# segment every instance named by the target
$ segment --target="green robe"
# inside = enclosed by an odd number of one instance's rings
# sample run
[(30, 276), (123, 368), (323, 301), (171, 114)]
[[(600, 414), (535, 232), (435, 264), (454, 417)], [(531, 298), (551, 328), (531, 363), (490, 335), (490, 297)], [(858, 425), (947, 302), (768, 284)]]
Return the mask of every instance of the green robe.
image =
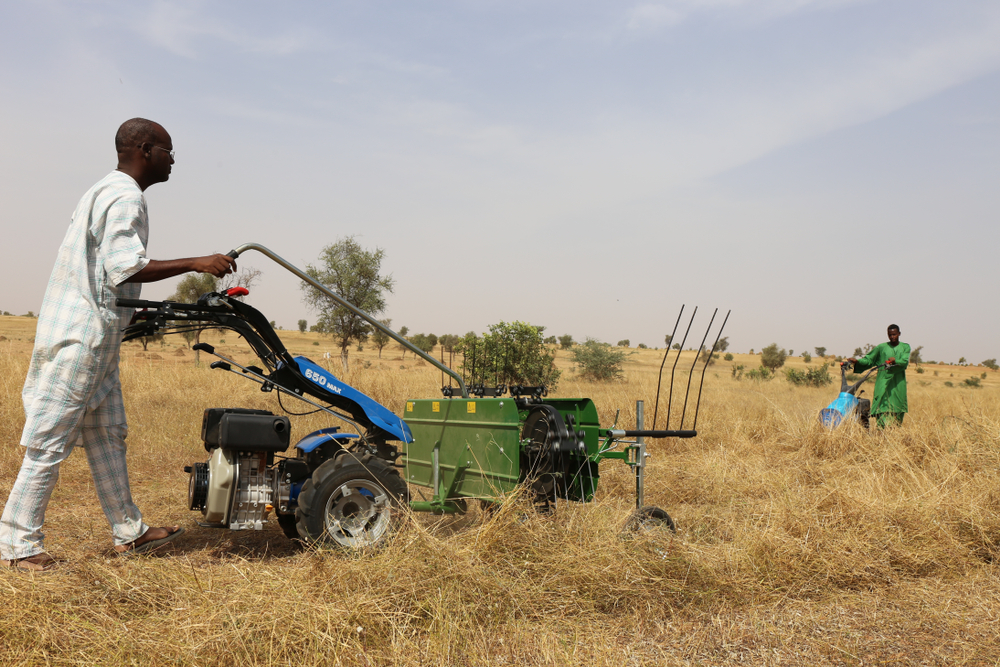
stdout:
[(891, 357), (895, 357), (895, 363), (891, 368), (878, 370), (871, 407), (871, 414), (876, 415), (882, 413), (907, 413), (907, 400), (905, 370), (908, 364), (911, 349), (909, 344), (900, 342), (894, 347), (888, 342), (878, 345), (870, 352), (854, 364), (854, 372), (863, 372), (886, 361)]

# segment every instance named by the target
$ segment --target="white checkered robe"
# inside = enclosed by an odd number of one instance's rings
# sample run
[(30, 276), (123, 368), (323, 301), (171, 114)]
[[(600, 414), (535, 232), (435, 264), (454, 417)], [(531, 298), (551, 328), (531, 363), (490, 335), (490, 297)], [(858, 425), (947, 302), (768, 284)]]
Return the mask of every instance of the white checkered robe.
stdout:
[(79, 202), (56, 259), (38, 318), (34, 349), (22, 396), (27, 419), (20, 443), (29, 449), (0, 523), (0, 551), (5, 559), (26, 557), (42, 551), (40, 530), (45, 508), (58, 474), (58, 465), (78, 443), (85, 445), (101, 503), (112, 526), (115, 542), (122, 545), (139, 537), (146, 528), (130, 496), (125, 459), (126, 421), (118, 371), (121, 332), (133, 310), (114, 306), (115, 298), (139, 298), (141, 285), (123, 282), (147, 265), (148, 220), (144, 195), (134, 179), (116, 170), (92, 187)]

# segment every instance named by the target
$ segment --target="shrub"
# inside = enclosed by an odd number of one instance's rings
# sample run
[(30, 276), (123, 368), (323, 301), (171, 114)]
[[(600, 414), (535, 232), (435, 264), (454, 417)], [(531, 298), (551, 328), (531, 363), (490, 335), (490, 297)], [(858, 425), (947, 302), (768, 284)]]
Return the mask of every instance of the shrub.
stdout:
[(623, 378), (624, 373), (621, 365), (629, 353), (617, 350), (608, 344), (589, 338), (584, 343), (576, 346), (572, 351), (578, 374), (582, 377), (598, 381), (605, 381), (618, 380)]
[(946, 381), (945, 380), (944, 385), (948, 387), (952, 387), (955, 385), (950, 381)]
[(628, 339), (625, 339), (618, 341), (617, 346), (618, 347), (630, 348), (630, 340)]
[(647, 345), (643, 343), (639, 343), (637, 347), (639, 348), (637, 349), (648, 349)]
[(802, 357), (803, 362), (807, 364), (811, 363), (812, 358), (810, 354), (807, 352), (803, 352)]
[(516, 321), (509, 323), (501, 322), (490, 326), (489, 331), (480, 338), (470, 331), (458, 346), (464, 351), (465, 358), (461, 367), (462, 371), (470, 374), (470, 383), (538, 386), (543, 384), (551, 391), (555, 390), (561, 373), (554, 365), (554, 353), (545, 347), (542, 334), (537, 327), (525, 322)]
[(923, 374), (925, 372), (923, 368), (918, 366), (915, 371), (919, 374)]
[(732, 353), (726, 353), (724, 357), (724, 360), (729, 361), (733, 361), (734, 357)]
[(732, 367), (732, 376), (738, 380), (742, 379), (744, 370), (746, 365), (741, 364), (737, 364)]
[(744, 376), (748, 379), (760, 382), (772, 380), (774, 376), (774, 372), (762, 365), (759, 368), (748, 371)]
[(828, 385), (832, 383), (833, 379), (828, 372), (826, 363), (818, 367), (810, 369), (806, 371), (801, 371), (792, 368), (786, 369), (785, 374), (787, 379), (795, 385), (806, 386), (820, 387)]
[(996, 358), (989, 359), (985, 360), (980, 364), (990, 369), (995, 371), (1000, 369), (997, 363)]
[(559, 336), (558, 338), (560, 349), (571, 349), (575, 343), (572, 336), (567, 334), (568, 335)]
[(980, 378), (976, 377), (971, 377), (964, 380), (964, 385), (968, 387), (979, 388), (981, 387), (981, 382)]
[(785, 364), (787, 353), (784, 349), (778, 347), (777, 343), (774, 343), (762, 349), (761, 354), (762, 358), (761, 361), (762, 367), (766, 368), (773, 372)]

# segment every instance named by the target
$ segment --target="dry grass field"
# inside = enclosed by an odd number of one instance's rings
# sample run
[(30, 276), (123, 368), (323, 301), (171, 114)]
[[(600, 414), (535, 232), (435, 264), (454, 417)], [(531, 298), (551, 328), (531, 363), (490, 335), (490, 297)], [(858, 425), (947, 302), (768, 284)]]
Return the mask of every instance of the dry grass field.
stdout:
[[(908, 372), (911, 411), (903, 428), (879, 433), (848, 425), (829, 433), (818, 425), (815, 414), (837, 396), (836, 384), (820, 389), (794, 387), (781, 378), (762, 383), (732, 379), (732, 362), (756, 367), (760, 358), (742, 354), (709, 367), (696, 440), (652, 442), (646, 502), (666, 508), (679, 524), (676, 535), (658, 532), (622, 539), (621, 527), (632, 506), (629, 469), (605, 461), (596, 503), (561, 507), (552, 517), (522, 513), (516, 501), (487, 517), (474, 510), (464, 517), (413, 516), (387, 549), (364, 555), (296, 550), (273, 522), (263, 531), (232, 532), (198, 527), (186, 506), (186, 464), (207, 458), (199, 438), (201, 414), (206, 407), (261, 407), (278, 411), (275, 399), (233, 375), (195, 365), (192, 352), (168, 337), (166, 346), (127, 344), (123, 351), (122, 375), (130, 423), (130, 463), (133, 494), (152, 525), (179, 523), (188, 529), (172, 550), (149, 557), (116, 560), (82, 452), (69, 458), (48, 511), (46, 548), (66, 562), (42, 576), (0, 571), (0, 664), (7, 665), (836, 665), (992, 665), (1000, 663), (1000, 374), (989, 372), (979, 389), (961, 385), (984, 368), (925, 366), (925, 373)], [(21, 387), (30, 352), (34, 320), (0, 316), (0, 497), (5, 499), (20, 464)], [(352, 351), (353, 370), (346, 380), (399, 413), (406, 398), (439, 396), (440, 374), (393, 345), (382, 353)], [(625, 383), (595, 384), (575, 380), (566, 352), (557, 361), (566, 369), (558, 395), (593, 397), (605, 424), (634, 425), (636, 399), (643, 399), (651, 416), (660, 353), (649, 349), (629, 358)], [(291, 350), (318, 360), (334, 345), (311, 334), (280, 332)], [(235, 338), (211, 334), (207, 340), (242, 362), (250, 359)], [(332, 423), (313, 417), (293, 418), (293, 438)]]

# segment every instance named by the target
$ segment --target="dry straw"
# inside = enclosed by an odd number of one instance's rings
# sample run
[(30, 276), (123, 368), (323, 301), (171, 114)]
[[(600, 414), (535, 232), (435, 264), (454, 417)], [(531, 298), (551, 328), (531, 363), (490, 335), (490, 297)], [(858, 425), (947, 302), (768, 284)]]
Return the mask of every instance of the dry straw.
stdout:
[[(489, 514), (475, 508), (465, 517), (410, 516), (393, 542), (375, 553), (351, 554), (297, 550), (274, 524), (259, 533), (199, 529), (187, 509), (184, 465), (207, 458), (199, 438), (201, 413), (207, 406), (277, 407), (273, 397), (234, 376), (195, 366), (192, 355), (130, 345), (123, 352), (122, 375), (130, 421), (130, 461), (134, 495), (150, 522), (183, 524), (188, 530), (171, 553), (122, 561), (109, 556), (110, 541), (81, 454), (68, 460), (47, 517), (48, 548), (67, 562), (46, 576), (0, 573), (0, 660), (2, 664), (380, 665), (996, 664), (1000, 589), (994, 560), (1000, 548), (1000, 399), (992, 376), (977, 390), (911, 381), (911, 412), (904, 427), (879, 433), (848, 425), (830, 433), (819, 426), (815, 414), (835, 396), (835, 389), (796, 388), (779, 379), (763, 383), (734, 381), (724, 361), (709, 369), (697, 440), (653, 442), (647, 478), (647, 501), (668, 509), (680, 527), (676, 535), (655, 532), (624, 539), (621, 528), (631, 508), (632, 479), (624, 466), (605, 463), (596, 503), (561, 506), (554, 516), (536, 515), (516, 496)], [(346, 379), (399, 413), (407, 397), (434, 396), (440, 375), (387, 348), (382, 356), (352, 352), (355, 368)], [(30, 335), (18, 337), (3, 317), (7, 341), (0, 342), (0, 492), (5, 498), (20, 463), (20, 389), (30, 350)], [(656, 351), (632, 356), (622, 384), (602, 385), (578, 381), (568, 372), (558, 393), (592, 397), (605, 423), (633, 424), (635, 399), (654, 400)], [(319, 416), (293, 418), (293, 437), (330, 423)], [(310, 337), (295, 334), (290, 345), (318, 358), (331, 344), (308, 348)], [(230, 343), (227, 353), (248, 360), (245, 350)]]

